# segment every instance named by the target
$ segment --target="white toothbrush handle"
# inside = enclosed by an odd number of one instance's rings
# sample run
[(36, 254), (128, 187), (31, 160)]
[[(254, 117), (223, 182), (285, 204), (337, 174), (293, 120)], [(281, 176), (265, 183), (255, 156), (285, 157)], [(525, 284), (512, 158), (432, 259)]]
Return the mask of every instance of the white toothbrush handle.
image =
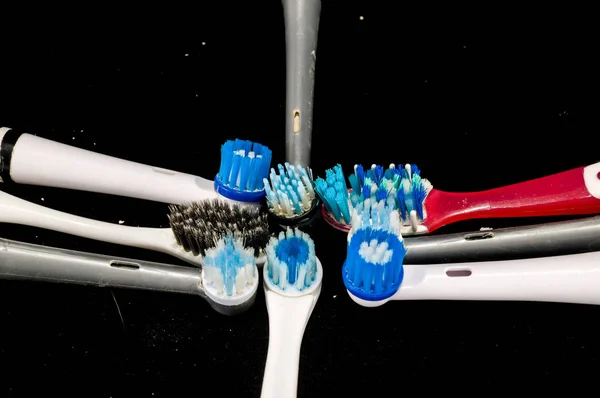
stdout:
[(305, 328), (313, 308), (314, 300), (313, 295), (309, 295), (297, 297), (285, 297), (267, 289), (265, 293), (269, 318), (269, 338), (268, 351), (262, 387), (261, 398), (297, 398), (299, 363), (301, 345)]
[(0, 191), (0, 222), (26, 225), (60, 232), (85, 238), (123, 245), (153, 250), (163, 251), (168, 248), (168, 236), (172, 233), (169, 228), (145, 228), (124, 226), (90, 219), (73, 215), (48, 208), (32, 203)]
[(600, 304), (600, 252), (586, 253), (527, 259), (473, 263), (429, 265), (405, 265), (405, 275), (400, 290), (393, 296), (393, 300), (428, 300), (432, 299), (451, 300), (466, 300), (539, 301), (589, 304)]
[(192, 175), (142, 164), (105, 155), (60, 143), (28, 134), (23, 134), (19, 136), (10, 129), (4, 127), (0, 129), (0, 140), (3, 152), (11, 151), (9, 165), (3, 164), (5, 180), (9, 176), (15, 183), (54, 187), (109, 194), (173, 204), (178, 204), (189, 201), (216, 198), (220, 196), (214, 191), (213, 181)]

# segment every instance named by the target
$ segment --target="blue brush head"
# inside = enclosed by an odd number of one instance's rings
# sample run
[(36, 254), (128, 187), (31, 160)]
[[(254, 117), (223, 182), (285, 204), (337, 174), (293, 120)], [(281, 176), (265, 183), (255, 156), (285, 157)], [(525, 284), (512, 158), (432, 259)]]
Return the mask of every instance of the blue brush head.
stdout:
[(244, 294), (250, 287), (258, 282), (258, 277), (255, 264), (254, 250), (250, 248), (245, 248), (243, 242), (242, 238), (229, 233), (219, 240), (214, 248), (207, 249), (203, 261), (203, 284), (220, 296), (230, 298)]
[(288, 228), (285, 232), (280, 232), (277, 238), (272, 237), (266, 248), (267, 264), (267, 276), (271, 284), (282, 292), (290, 291), (301, 292), (311, 287), (317, 276), (317, 264), (314, 243), (308, 234), (297, 229)]
[(251, 141), (237, 139), (226, 141), (221, 148), (221, 161), (219, 171), (214, 180), (215, 190), (224, 197), (241, 202), (257, 202), (263, 199), (265, 195), (264, 184), (264, 179), (268, 177), (272, 156), (272, 152), (268, 147)]
[(389, 298), (397, 292), (402, 282), (404, 273), (403, 266), (403, 261), (406, 251), (401, 236), (381, 228), (375, 229), (369, 226), (358, 230), (353, 234), (347, 247), (347, 256), (342, 269), (343, 281), (348, 291), (353, 295), (361, 299), (369, 301), (381, 301)]

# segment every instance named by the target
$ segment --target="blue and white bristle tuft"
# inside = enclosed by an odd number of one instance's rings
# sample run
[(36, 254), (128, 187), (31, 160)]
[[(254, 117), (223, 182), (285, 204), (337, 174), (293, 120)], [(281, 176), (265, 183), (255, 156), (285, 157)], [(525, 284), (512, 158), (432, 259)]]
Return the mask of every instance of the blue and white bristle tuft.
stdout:
[(203, 281), (204, 285), (213, 289), (219, 295), (225, 297), (234, 297), (243, 294), (248, 287), (253, 285), (258, 282), (258, 277), (255, 262), (254, 250), (250, 248), (245, 248), (241, 238), (237, 237), (232, 234), (227, 234), (217, 242), (214, 248), (207, 249), (203, 261)]
[(265, 177), (263, 181), (266, 192), (267, 202), (270, 210), (276, 215), (290, 218), (302, 215), (312, 208), (316, 195), (312, 183), (312, 172), (310, 168), (305, 168), (299, 165), (292, 165), (286, 161), (285, 167), (279, 163), (277, 167), (279, 174), (272, 167), (268, 181)]
[[(402, 236), (399, 231), (400, 218), (397, 210), (392, 210), (381, 201), (374, 204), (365, 205), (362, 211), (356, 210), (354, 214), (356, 218), (353, 222), (353, 231), (347, 247), (347, 256), (342, 269), (344, 283), (348, 291), (353, 295), (361, 299), (369, 301), (377, 301), (384, 300), (394, 295), (400, 287), (403, 277), (403, 262), (406, 252)], [(367, 220), (367, 211), (370, 215), (371, 221)]]
[(326, 209), (334, 217), (336, 221), (350, 224), (351, 218), (348, 189), (341, 165), (338, 164), (332, 168), (326, 170), (326, 179), (318, 177), (315, 182), (316, 191), (323, 202)]
[(262, 191), (264, 187), (263, 182), (268, 175), (271, 163), (272, 152), (268, 147), (261, 144), (245, 140), (238, 139), (226, 141), (221, 148), (221, 161), (219, 171), (216, 178), (219, 183), (227, 188), (244, 192), (251, 192)]
[(301, 292), (311, 286), (317, 277), (317, 262), (314, 243), (308, 234), (297, 229), (289, 228), (284, 232), (280, 232), (278, 237), (272, 237), (266, 248), (267, 264), (267, 275), (272, 285), (284, 292), (291, 290), (292, 291)]
[(352, 211), (350, 236), (360, 229), (364, 229), (368, 227), (377, 230), (384, 230), (397, 235), (401, 236), (402, 221), (398, 210), (388, 205), (384, 199), (378, 201), (368, 199), (356, 204)]

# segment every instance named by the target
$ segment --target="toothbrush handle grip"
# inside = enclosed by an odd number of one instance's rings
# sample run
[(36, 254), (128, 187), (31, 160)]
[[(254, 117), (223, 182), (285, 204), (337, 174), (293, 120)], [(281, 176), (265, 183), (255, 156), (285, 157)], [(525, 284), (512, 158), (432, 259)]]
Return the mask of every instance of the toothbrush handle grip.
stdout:
[(69, 250), (26, 243), (0, 238), (0, 278), (14, 280), (26, 280), (64, 283), (103, 287), (113, 287), (199, 295), (203, 295), (200, 276), (202, 271), (196, 268), (171, 265)]
[(28, 134), (19, 134), (13, 130), (3, 127), (0, 131), (1, 150), (4, 158), (9, 154), (10, 164), (2, 164), (2, 179), (24, 184), (46, 186), (116, 195), (173, 204), (179, 204), (188, 201), (214, 198), (219, 197), (214, 190), (213, 181), (192, 175), (142, 164), (86, 150)]
[(398, 292), (393, 296), (393, 300), (491, 300), (514, 301), (538, 301), (592, 304), (600, 304), (600, 252), (576, 254), (526, 259), (473, 263), (427, 265), (405, 265), (405, 281)]
[(297, 398), (299, 364), (301, 345), (306, 323), (312, 310), (313, 299), (312, 295), (288, 298), (268, 290), (265, 292), (269, 317), (269, 343), (261, 394), (261, 398)]
[(309, 167), (311, 151), (314, 87), (317, 43), (321, 4), (321, 0), (282, 0), (284, 13), (286, 44), (286, 136), (286, 160), (291, 163)]
[(150, 228), (132, 227), (94, 220), (70, 214), (38, 205), (0, 191), (0, 222), (24, 225), (51, 230), (90, 239), (122, 245), (148, 249), (161, 250), (166, 249), (160, 245), (168, 237), (167, 233), (172, 231), (168, 228)]

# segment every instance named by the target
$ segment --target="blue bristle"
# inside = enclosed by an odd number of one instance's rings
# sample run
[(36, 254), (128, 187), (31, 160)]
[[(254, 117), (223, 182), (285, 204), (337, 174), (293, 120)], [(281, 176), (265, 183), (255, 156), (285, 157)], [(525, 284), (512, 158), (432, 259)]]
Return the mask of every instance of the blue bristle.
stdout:
[[(404, 273), (402, 265), (406, 250), (401, 239), (396, 235), (385, 230), (368, 227), (359, 229), (353, 234), (347, 247), (347, 256), (342, 271), (345, 286), (352, 294), (364, 300), (377, 301), (386, 299), (394, 295), (401, 285)], [(379, 256), (368, 253), (368, 247), (374, 248), (373, 243), (377, 244), (379, 250), (387, 254)]]
[(323, 202), (328, 212), (334, 217), (336, 221), (348, 223), (350, 222), (350, 214), (348, 202), (349, 200), (349, 195), (345, 179), (341, 165), (338, 164), (332, 168), (325, 171), (325, 179), (319, 177), (315, 182), (316, 191)]
[(383, 177), (384, 173), (384, 169), (383, 166), (377, 164), (374, 170), (375, 179), (374, 182), (378, 185)]
[(402, 186), (401, 185), (397, 192), (397, 202), (400, 213), (402, 219), (406, 219), (408, 214), (407, 215), (407, 211), (405, 201), (405, 195), (404, 190)]
[(414, 175), (420, 175), (420, 171), (416, 164), (411, 164), (411, 174)]
[(371, 196), (371, 186), (369, 185), (363, 185), (362, 192), (362, 198), (365, 199), (369, 199)]
[(335, 200), (341, 215), (343, 219), (346, 223), (350, 223), (351, 219), (350, 210), (348, 204), (348, 199), (347, 194), (345, 194), (341, 192), (337, 192), (336, 195)]
[[(203, 275), (204, 283), (208, 286), (212, 286), (219, 290), (220, 287), (226, 296), (230, 296), (243, 293), (240, 291), (235, 291), (237, 277), (243, 280), (243, 287), (252, 282), (247, 279), (254, 276), (255, 257), (252, 249), (245, 249), (243, 243), (231, 234), (227, 234), (217, 243), (216, 247), (207, 250), (203, 260), (203, 267), (204, 271)], [(220, 278), (216, 277), (220, 274)]]
[(311, 286), (316, 277), (317, 267), (314, 247), (314, 243), (309, 235), (299, 230), (289, 229), (285, 232), (280, 232), (277, 238), (271, 238), (267, 245), (265, 250), (267, 258), (267, 275), (271, 283), (283, 291), (294, 288), (299, 291), (301, 291)]
[(376, 199), (377, 201), (384, 200), (386, 199), (388, 195), (388, 191), (383, 187), (379, 187), (376, 192)]
[(357, 177), (358, 181), (361, 187), (364, 183), (364, 180), (365, 176), (364, 169), (362, 165), (358, 165), (356, 168), (355, 173)]
[(419, 175), (418, 174), (414, 176), (411, 187), (412, 189), (414, 208), (417, 213), (418, 217), (422, 220), (424, 219), (423, 205), (424, 201), (427, 196), (427, 192), (425, 188)]
[[(246, 140), (236, 139), (227, 141), (221, 146), (221, 161), (219, 171), (216, 177), (219, 183), (230, 188), (242, 191), (261, 191), (264, 187), (263, 179), (268, 177), (268, 173), (272, 155), (271, 150), (266, 146)], [(254, 158), (250, 157), (250, 152), (254, 152)]]

